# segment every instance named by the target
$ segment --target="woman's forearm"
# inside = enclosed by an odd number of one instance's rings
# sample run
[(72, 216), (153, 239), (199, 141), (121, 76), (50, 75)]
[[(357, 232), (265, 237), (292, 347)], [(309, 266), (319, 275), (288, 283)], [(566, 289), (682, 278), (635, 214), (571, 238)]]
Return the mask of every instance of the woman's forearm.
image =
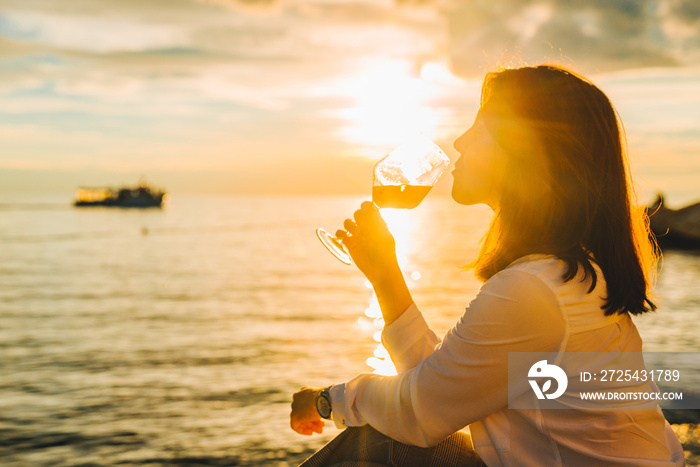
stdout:
[(378, 280), (373, 283), (373, 287), (386, 325), (396, 320), (413, 302), (411, 294), (409, 290), (402, 272), (397, 265), (390, 273), (385, 274)]

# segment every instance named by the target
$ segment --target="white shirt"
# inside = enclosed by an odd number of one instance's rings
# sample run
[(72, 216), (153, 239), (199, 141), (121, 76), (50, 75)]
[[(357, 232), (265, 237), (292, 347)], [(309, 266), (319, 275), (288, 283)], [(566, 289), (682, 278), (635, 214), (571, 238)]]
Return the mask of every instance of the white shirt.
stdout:
[[(602, 272), (596, 266), (597, 284), (593, 292), (587, 293), (591, 280), (583, 281), (583, 270), (579, 267), (579, 275), (566, 283), (560, 280), (566, 267), (564, 262), (548, 255), (531, 255), (520, 259), (486, 281), (457, 324), (439, 341), (414, 303), (396, 320), (384, 328), (382, 340), (397, 368), (398, 375), (389, 377), (363, 373), (347, 383), (333, 386), (331, 392), (334, 421), (339, 428), (369, 424), (379, 431), (403, 443), (419, 446), (430, 446), (469, 425), (475, 450), (489, 466), (591, 466), (595, 465), (674, 466), (684, 465), (683, 449), (660, 410), (577, 410), (508, 410), (508, 352), (642, 352), (642, 340), (628, 314), (605, 316), (602, 309), (606, 289)], [(598, 362), (592, 359), (588, 371), (596, 372)]]

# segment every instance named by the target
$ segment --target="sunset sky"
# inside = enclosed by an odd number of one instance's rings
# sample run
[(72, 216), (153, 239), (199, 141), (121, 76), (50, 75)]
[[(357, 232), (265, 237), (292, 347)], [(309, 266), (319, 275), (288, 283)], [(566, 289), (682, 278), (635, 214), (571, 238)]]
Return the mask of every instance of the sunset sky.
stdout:
[(261, 193), (368, 193), (372, 163), (414, 131), (422, 131), (437, 140), (454, 160), (451, 142), (470, 125), (477, 107), (482, 76), (503, 61), (513, 64), (561, 63), (591, 78), (612, 98), (627, 128), (633, 168), (644, 190), (670, 190), (679, 201), (700, 196), (695, 182), (700, 179), (700, 4), (697, 0), (473, 0), (456, 1), (307, 0), (4, 0), (0, 6), (0, 192), (70, 192), (77, 186), (132, 183), (143, 177), (174, 192)]

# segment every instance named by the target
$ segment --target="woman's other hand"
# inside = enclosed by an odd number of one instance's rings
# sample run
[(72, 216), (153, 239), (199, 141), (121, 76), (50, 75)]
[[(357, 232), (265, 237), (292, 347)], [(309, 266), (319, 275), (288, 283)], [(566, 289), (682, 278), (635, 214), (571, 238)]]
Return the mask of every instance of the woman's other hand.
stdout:
[(292, 429), (299, 434), (308, 435), (315, 433), (321, 434), (325, 425), (316, 408), (316, 397), (322, 389), (310, 388), (304, 387), (293, 395), (293, 400), (291, 405), (290, 424)]
[(361, 204), (361, 208), (354, 213), (354, 219), (346, 219), (344, 223), (345, 230), (338, 230), (335, 235), (342, 240), (350, 253), (355, 264), (373, 285), (379, 285), (388, 274), (396, 272), (399, 268), (395, 250), (395, 241), (378, 209), (373, 203), (366, 201)]

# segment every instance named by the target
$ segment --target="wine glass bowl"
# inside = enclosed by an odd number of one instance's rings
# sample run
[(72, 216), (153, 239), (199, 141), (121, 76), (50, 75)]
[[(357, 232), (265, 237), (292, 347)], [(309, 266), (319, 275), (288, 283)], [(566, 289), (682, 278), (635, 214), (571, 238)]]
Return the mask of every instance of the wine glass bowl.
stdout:
[[(377, 207), (382, 208), (412, 209), (419, 205), (451, 162), (441, 149), (433, 142), (422, 135), (418, 135), (405, 142), (392, 151), (375, 165), (373, 173), (372, 201)], [(342, 262), (348, 265), (352, 263), (350, 255), (340, 239), (330, 234), (320, 227), (316, 232), (318, 237), (327, 249)]]
[(374, 170), (372, 200), (379, 208), (388, 208), (411, 209), (419, 205), (447, 167), (450, 161), (442, 150), (432, 141), (422, 136), (417, 136), (407, 141), (388, 154), (375, 165)]

